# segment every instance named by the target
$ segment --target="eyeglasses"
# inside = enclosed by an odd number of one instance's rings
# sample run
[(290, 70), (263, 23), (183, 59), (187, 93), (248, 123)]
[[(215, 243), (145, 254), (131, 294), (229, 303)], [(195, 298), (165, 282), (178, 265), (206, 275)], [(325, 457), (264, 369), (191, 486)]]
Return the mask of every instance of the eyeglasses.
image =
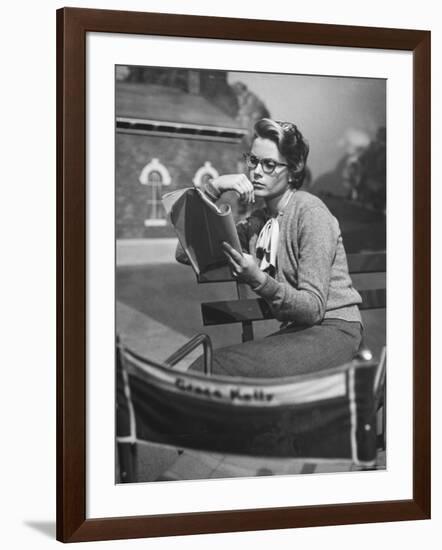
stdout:
[(268, 175), (272, 174), (275, 170), (277, 166), (288, 166), (288, 164), (279, 162), (273, 159), (267, 158), (260, 159), (254, 155), (247, 153), (243, 155), (246, 162), (248, 168), (252, 169), (256, 169), (259, 163), (260, 164), (264, 173)]

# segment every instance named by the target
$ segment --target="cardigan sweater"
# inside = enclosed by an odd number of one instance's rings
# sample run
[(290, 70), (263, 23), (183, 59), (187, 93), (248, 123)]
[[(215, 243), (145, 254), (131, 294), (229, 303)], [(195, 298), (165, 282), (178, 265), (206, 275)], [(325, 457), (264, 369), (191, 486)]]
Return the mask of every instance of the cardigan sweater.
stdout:
[[(280, 226), (276, 271), (273, 277), (267, 273), (264, 283), (252, 289), (268, 303), (276, 319), (288, 323), (311, 326), (319, 323), (325, 318), (333, 318), (362, 323), (358, 305), (363, 300), (353, 286), (348, 270), (348, 266), (339, 223), (320, 199), (308, 192), (297, 190), (292, 195), (284, 209), (277, 215)], [(237, 225), (241, 244), (246, 251), (255, 256), (257, 235), (269, 216), (268, 210), (264, 209), (253, 212), (250, 217)]]

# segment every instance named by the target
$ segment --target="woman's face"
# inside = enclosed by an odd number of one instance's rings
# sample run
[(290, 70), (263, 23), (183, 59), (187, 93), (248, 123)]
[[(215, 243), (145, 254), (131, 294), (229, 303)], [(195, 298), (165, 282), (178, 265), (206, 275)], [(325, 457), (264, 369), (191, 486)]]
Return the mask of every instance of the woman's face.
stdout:
[[(260, 197), (266, 200), (274, 198), (283, 194), (288, 188), (288, 171), (287, 166), (282, 166), (278, 164), (271, 174), (264, 173), (262, 165), (260, 162), (255, 168), (249, 168), (249, 178), (254, 187), (254, 193), (256, 197)], [(278, 163), (287, 163), (286, 159), (281, 155), (276, 144), (269, 139), (257, 137), (254, 141), (249, 155), (252, 155), (260, 160), (267, 159), (272, 160)]]

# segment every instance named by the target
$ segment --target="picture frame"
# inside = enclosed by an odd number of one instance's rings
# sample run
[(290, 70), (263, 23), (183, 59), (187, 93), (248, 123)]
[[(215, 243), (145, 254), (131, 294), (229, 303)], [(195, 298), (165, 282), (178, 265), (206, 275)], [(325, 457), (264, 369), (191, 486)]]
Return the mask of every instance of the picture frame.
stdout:
[[(149, 13), (64, 8), (57, 11), (57, 381), (57, 540), (68, 542), (207, 533), (423, 519), (430, 518), (430, 33), (425, 31), (347, 26)], [(86, 427), (87, 423), (87, 265), (86, 244), (88, 237), (86, 205), (87, 199), (86, 155), (87, 151), (86, 112), (88, 107), (86, 93), (87, 33), (112, 33), (116, 35), (146, 35), (239, 41), (405, 51), (413, 54), (413, 240), (420, 245), (413, 248), (413, 495), (411, 499), (248, 509), (115, 517), (87, 517)]]

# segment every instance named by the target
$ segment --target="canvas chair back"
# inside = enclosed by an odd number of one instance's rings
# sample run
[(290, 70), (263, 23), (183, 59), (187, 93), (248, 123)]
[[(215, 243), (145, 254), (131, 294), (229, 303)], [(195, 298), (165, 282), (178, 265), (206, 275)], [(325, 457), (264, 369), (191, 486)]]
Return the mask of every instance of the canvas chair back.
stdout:
[(356, 360), (336, 368), (312, 375), (302, 375), (280, 379), (246, 379), (203, 375), (198, 373), (174, 371), (170, 366), (160, 364), (139, 356), (119, 343), (117, 347), (117, 438), (120, 443), (146, 441), (179, 447), (231, 454), (276, 457), (311, 458), (317, 461), (341, 460), (364, 466), (374, 465), (376, 457), (376, 403), (383, 366), (372, 361)]

